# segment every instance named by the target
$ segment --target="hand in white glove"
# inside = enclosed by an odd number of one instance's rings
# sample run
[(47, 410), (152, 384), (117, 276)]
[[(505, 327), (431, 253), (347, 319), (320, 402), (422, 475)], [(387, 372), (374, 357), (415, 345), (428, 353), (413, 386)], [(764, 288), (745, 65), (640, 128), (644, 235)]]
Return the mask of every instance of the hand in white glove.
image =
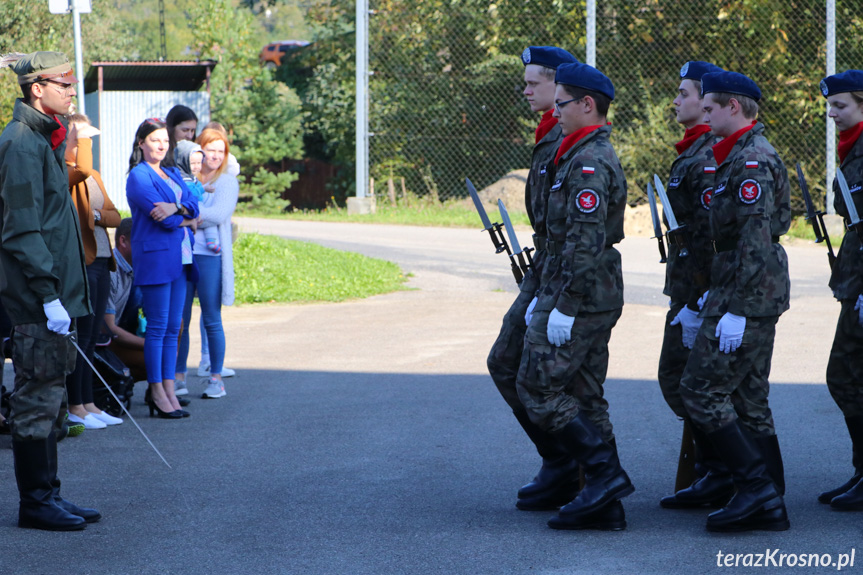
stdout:
[(708, 290), (703, 293), (703, 295), (697, 300), (697, 304), (699, 308), (699, 310), (702, 310), (704, 305), (706, 302), (708, 298), (709, 294), (709, 290)]
[(538, 301), (538, 297), (534, 297), (530, 303), (525, 313), (524, 317), (526, 325), (530, 325), (531, 320), (534, 309)]
[(747, 318), (729, 313), (726, 313), (719, 321), (714, 335), (719, 338), (719, 349), (727, 354), (735, 351), (741, 346)]
[(574, 317), (566, 315), (560, 312), (556, 308), (551, 311), (549, 316), (547, 328), (547, 335), (550, 343), (558, 347), (571, 340), (571, 332), (574, 321)]
[(692, 310), (688, 306), (684, 306), (676, 316), (670, 323), (670, 325), (681, 325), (682, 331), (682, 345), (688, 349), (692, 349), (695, 341), (696, 336), (701, 326), (703, 320), (698, 317), (698, 313)]
[(863, 327), (863, 295), (859, 295), (856, 303), (854, 308), (858, 313), (858, 324)]
[(58, 298), (53, 301), (43, 304), (43, 308), (48, 320), (47, 326), (49, 330), (58, 334), (63, 335), (68, 334), (71, 321), (70, 317)]

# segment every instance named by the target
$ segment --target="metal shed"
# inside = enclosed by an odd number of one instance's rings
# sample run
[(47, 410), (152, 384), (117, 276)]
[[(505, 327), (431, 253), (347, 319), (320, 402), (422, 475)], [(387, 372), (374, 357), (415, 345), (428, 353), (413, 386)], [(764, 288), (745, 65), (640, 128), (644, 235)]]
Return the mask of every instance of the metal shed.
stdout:
[(137, 128), (144, 119), (156, 117), (164, 118), (173, 106), (179, 104), (187, 106), (197, 113), (200, 128), (210, 120), (210, 104), (209, 79), (216, 62), (211, 60), (197, 61), (179, 61), (93, 62), (85, 77), (85, 101), (87, 113), (93, 124), (103, 132), (93, 140), (94, 167), (100, 172), (108, 194), (118, 209), (129, 210), (125, 192), (126, 174)]

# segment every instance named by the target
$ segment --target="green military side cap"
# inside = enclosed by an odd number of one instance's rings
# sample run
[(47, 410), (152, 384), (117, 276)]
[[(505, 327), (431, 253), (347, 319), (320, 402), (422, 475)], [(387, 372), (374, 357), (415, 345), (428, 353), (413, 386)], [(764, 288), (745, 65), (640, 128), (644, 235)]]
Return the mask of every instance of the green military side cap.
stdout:
[(9, 67), (18, 75), (18, 84), (23, 85), (41, 81), (51, 81), (69, 85), (76, 84), (78, 81), (74, 74), (72, 67), (64, 53), (48, 51), (38, 51), (29, 54), (23, 55)]

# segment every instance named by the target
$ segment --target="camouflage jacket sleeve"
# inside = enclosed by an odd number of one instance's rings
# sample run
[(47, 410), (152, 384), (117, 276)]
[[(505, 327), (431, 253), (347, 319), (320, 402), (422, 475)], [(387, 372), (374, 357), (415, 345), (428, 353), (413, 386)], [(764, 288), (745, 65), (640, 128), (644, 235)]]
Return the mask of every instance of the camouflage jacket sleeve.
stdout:
[[(834, 297), (840, 300), (847, 299), (856, 299), (858, 295), (863, 293), (863, 243), (855, 230), (846, 230), (837, 254), (837, 258), (832, 270), (829, 285), (833, 291)], [(859, 215), (863, 214), (863, 138), (860, 138), (842, 163), (841, 170), (846, 179)], [(842, 193), (835, 178), (833, 183), (834, 199), (834, 207), (837, 214), (843, 217), (846, 223), (850, 223), (848, 211)]]

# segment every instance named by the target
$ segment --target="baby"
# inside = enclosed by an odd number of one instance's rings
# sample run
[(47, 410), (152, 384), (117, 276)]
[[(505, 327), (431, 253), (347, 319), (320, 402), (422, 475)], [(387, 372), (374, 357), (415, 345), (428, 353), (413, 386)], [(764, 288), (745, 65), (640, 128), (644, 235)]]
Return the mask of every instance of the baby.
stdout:
[[(200, 203), (206, 207), (209, 203), (209, 198), (204, 194), (212, 194), (215, 190), (210, 186), (205, 186), (197, 179), (201, 171), (204, 154), (199, 145), (193, 142), (181, 141), (177, 144), (176, 156), (177, 164), (183, 175), (184, 182)], [(207, 248), (217, 254), (221, 252), (217, 225), (203, 228)]]

